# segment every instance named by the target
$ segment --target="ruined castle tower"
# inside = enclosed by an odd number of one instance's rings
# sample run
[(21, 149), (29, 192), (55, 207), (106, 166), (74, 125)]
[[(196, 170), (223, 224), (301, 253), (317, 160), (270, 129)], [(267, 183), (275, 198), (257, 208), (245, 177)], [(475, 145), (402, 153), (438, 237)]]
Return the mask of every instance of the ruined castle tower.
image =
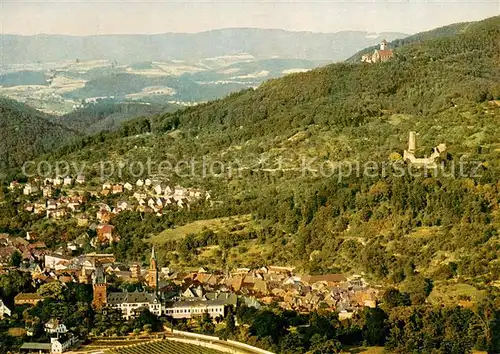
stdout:
[(416, 132), (413, 132), (413, 131), (409, 133), (409, 143), (408, 152), (414, 154), (416, 151)]

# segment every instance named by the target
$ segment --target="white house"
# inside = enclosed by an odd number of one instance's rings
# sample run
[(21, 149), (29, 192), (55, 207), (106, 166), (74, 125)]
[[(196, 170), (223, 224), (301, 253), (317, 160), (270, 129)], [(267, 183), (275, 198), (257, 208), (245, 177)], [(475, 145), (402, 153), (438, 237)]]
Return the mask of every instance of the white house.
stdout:
[(2, 302), (4, 301), (0, 299), (0, 319), (2, 319), (6, 316), (11, 316), (11, 310)]
[(50, 343), (45, 343), (27, 342), (23, 344), (20, 348), (21, 353), (40, 353), (60, 354), (66, 351), (72, 346), (78, 342), (78, 338), (71, 334), (63, 335), (51, 339)]
[(46, 254), (44, 257), (45, 267), (51, 269), (56, 269), (56, 270), (60, 269), (64, 269), (64, 267), (61, 267), (60, 263), (65, 263), (70, 261), (72, 257), (69, 257), (61, 255), (54, 254), (50, 255)]
[(237, 302), (237, 295), (232, 293), (216, 292), (203, 294), (203, 288), (200, 287), (196, 288), (188, 288), (181, 296), (181, 300), (166, 306), (164, 309), (164, 314), (177, 319), (182, 318), (190, 318), (200, 316), (205, 313), (209, 314), (211, 318), (222, 316), (223, 318), (226, 314), (226, 308), (229, 306), (236, 306)]
[(63, 182), (61, 178), (59, 176), (55, 178), (54, 177), (53, 182), (52, 180), (54, 186), (61, 186)]
[(108, 305), (121, 310), (125, 319), (129, 319), (135, 316), (136, 312), (144, 308), (148, 309), (152, 313), (158, 316), (162, 315), (162, 306), (160, 301), (156, 295), (145, 292), (113, 292), (108, 294), (107, 300)]
[(172, 317), (176, 319), (186, 318), (190, 318), (203, 315), (205, 313), (207, 313), (213, 318), (220, 316), (225, 317), (225, 305), (224, 301), (218, 300), (211, 301), (203, 300), (184, 300), (172, 304), (164, 309), (164, 314)]
[(26, 195), (30, 195), (38, 192), (39, 190), (38, 186), (27, 183), (29, 184), (26, 184), (23, 190), (23, 194)]
[(43, 197), (47, 197), (48, 198), (52, 197), (53, 193), (53, 189), (52, 186), (49, 185), (43, 188), (42, 187), (42, 191)]
[(51, 354), (59, 354), (65, 352), (69, 348), (74, 345), (77, 341), (77, 337), (75, 337), (75, 336), (71, 334), (63, 337), (53, 338), (51, 338)]
[(186, 189), (179, 186), (176, 186), (174, 190), (174, 195), (177, 196), (183, 197), (184, 196), (187, 194), (186, 191), (187, 193)]
[(12, 181), (9, 185), (9, 189), (12, 190), (13, 190), (19, 187), (20, 185), (21, 184), (17, 181)]
[(77, 184), (85, 184), (86, 180), (84, 175), (81, 174), (77, 176), (76, 181)]
[(66, 176), (63, 181), (63, 185), (66, 186), (71, 186), (73, 184), (73, 180), (70, 176)]
[(135, 192), (133, 195), (133, 197), (137, 200), (145, 200), (147, 197), (146, 193), (142, 192)]
[(162, 191), (162, 187), (161, 184), (159, 184), (155, 186), (154, 189), (154, 190), (157, 195), (161, 195)]
[(129, 204), (125, 201), (119, 201), (117, 204), (117, 209), (120, 209), (118, 210), (124, 211), (128, 209), (129, 208)]
[(60, 334), (67, 333), (68, 331), (66, 326), (60, 320), (53, 318), (52, 317), (44, 326), (45, 332), (52, 334)]

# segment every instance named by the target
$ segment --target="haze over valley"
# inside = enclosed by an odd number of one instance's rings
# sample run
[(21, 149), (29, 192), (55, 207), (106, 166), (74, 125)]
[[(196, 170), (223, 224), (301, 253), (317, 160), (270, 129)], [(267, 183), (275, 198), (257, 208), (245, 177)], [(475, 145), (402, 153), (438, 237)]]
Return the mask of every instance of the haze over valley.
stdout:
[(246, 88), (257, 87), (264, 81), (291, 73), (305, 71), (329, 63), (344, 60), (365, 47), (377, 44), (384, 39), (390, 40), (406, 37), (404, 33), (372, 33), (352, 31), (328, 34), (277, 30), (245, 29), (225, 29), (192, 34), (138, 35), (111, 35), (80, 37), (56, 35), (19, 36), (9, 35), (0, 35), (3, 51), (3, 57), (0, 74), (0, 94), (27, 104), (44, 112), (57, 115), (68, 113), (86, 102), (91, 103), (103, 98), (117, 102), (139, 102), (145, 104), (174, 104), (180, 106), (188, 106), (215, 99)]

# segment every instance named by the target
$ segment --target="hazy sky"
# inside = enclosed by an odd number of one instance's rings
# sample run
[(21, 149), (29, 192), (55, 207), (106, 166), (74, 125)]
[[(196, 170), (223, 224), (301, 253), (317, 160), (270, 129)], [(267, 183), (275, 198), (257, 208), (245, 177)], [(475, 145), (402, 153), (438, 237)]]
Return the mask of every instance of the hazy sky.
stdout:
[(1, 33), (24, 34), (29, 35), (38, 33), (83, 35), (92, 34), (154, 33), (177, 32), (197, 32), (216, 28), (237, 27), (278, 28), (289, 30), (324, 32), (335, 32), (345, 30), (362, 30), (372, 32), (390, 31), (412, 33), (458, 22), (482, 19), (500, 14), (500, 0), (447, 0), (443, 1), (429, 0), (417, 0), (395, 1), (387, 0), (355, 1), (307, 0), (297, 1), (235, 0), (203, 1), (185, 0), (139, 1), (117, 0), (113, 1), (93, 0), (64, 1), (50, 0), (21, 1), (15, 0), (0, 0)]

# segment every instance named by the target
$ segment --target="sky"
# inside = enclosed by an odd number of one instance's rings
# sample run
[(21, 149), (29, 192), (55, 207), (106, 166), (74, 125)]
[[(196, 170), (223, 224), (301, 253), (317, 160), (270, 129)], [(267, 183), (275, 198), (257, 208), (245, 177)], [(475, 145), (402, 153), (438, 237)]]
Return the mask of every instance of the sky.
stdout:
[(102, 34), (144, 34), (174, 32), (197, 32), (220, 28), (239, 27), (274, 28), (297, 31), (328, 32), (335, 32), (347, 30), (359, 30), (376, 33), (383, 32), (401, 32), (410, 34), (458, 22), (479, 20), (500, 14), (500, 0), (446, 0), (442, 1), (430, 0), (363, 0), (273, 0), (152, 0), (148, 1), (110, 0), (71, 0), (67, 1), (51, 0), (0, 0), (0, 33), (30, 35), (43, 33), (51, 34), (89, 35)]

